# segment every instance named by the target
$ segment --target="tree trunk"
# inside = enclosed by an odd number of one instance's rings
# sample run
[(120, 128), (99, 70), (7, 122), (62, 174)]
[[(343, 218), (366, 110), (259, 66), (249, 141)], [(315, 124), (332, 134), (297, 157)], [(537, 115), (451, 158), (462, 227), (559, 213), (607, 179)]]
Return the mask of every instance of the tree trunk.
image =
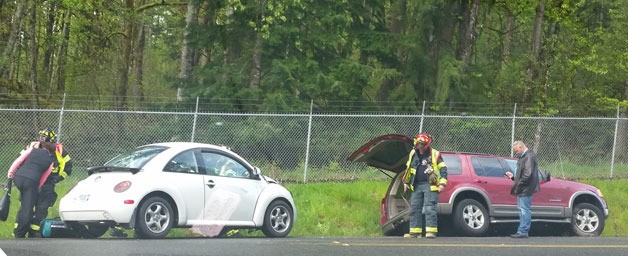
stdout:
[[(389, 30), (391, 34), (397, 35), (401, 35), (403, 32), (403, 25), (406, 20), (407, 5), (405, 0), (395, 2), (391, 8), (391, 17)], [(388, 97), (395, 86), (391, 78), (384, 78), (381, 83), (378, 90), (376, 97), (377, 101), (382, 105), (389, 105), (388, 101)], [(399, 48), (397, 48), (395, 52), (400, 65), (403, 65), (406, 60), (406, 55), (407, 53)], [(386, 69), (390, 68), (395, 65), (389, 61), (384, 59), (382, 62), (382, 67)]]
[(52, 75), (50, 79), (50, 88), (54, 88), (54, 84), (56, 81), (56, 86), (57, 92), (61, 93), (65, 93), (65, 66), (67, 62), (67, 58), (68, 44), (70, 37), (70, 27), (71, 11), (68, 9), (66, 9), (63, 15), (62, 30), (62, 35), (57, 52), (58, 58), (57, 65), (53, 65)]
[(534, 139), (532, 147), (532, 150), (536, 153), (538, 152), (540, 144), (541, 138), (542, 140), (541, 133), (543, 129), (543, 124), (540, 120), (537, 124), (536, 129), (534, 135)]
[(23, 1), (16, 1), (16, 9), (12, 19), (10, 30), (8, 36), (7, 43), (3, 53), (2, 57), (5, 61), (0, 63), (0, 77), (8, 80), (12, 80), (12, 75), (10, 71), (14, 69), (13, 67), (16, 63), (15, 56), (16, 58), (18, 34), (21, 29), (25, 6), (29, 2)]
[(502, 47), (502, 51), (501, 70), (504, 70), (510, 58), (511, 53), (511, 49), (512, 35), (515, 25), (515, 16), (510, 9), (506, 6), (504, 6), (504, 10), (506, 14), (507, 18), (506, 23), (505, 32), (503, 36)]
[(37, 62), (38, 52), (36, 36), (37, 36), (36, 29), (37, 15), (36, 17), (37, 9), (37, 5), (36, 0), (32, 0), (29, 19), (29, 29), (28, 31), (30, 44), (29, 45), (29, 51), (31, 56), (30, 71), (31, 93), (32, 91), (31, 102), (33, 108), (37, 108), (38, 104), (38, 100), (37, 98), (38, 94), (37, 83)]
[(260, 87), (259, 86), (261, 81), (261, 65), (262, 55), (261, 50), (262, 38), (260, 33), (256, 33), (256, 34), (253, 57), (252, 62), (253, 60), (253, 66), (251, 70), (251, 72), (249, 84), (249, 88), (255, 89)]
[(123, 34), (122, 55), (121, 62), (119, 67), (120, 81), (116, 97), (117, 97), (117, 107), (120, 111), (126, 109), (127, 92), (128, 86), (129, 75), (129, 71), (131, 64), (131, 55), (133, 38), (133, 34), (134, 24), (131, 15), (134, 11), (134, 5), (133, 0), (125, 0), (125, 9), (127, 13), (124, 19), (123, 24)]
[(531, 102), (534, 97), (534, 89), (539, 73), (539, 63), (541, 47), (542, 29), (545, 8), (546, 0), (540, 0), (536, 8), (536, 14), (534, 22), (534, 27), (531, 41), (532, 45), (531, 53), (532, 55), (530, 62), (527, 69), (527, 81), (528, 87), (524, 90), (523, 99), (523, 103), (527, 103)]
[(181, 92), (183, 87), (188, 82), (189, 76), (193, 66), (194, 56), (194, 52), (190, 45), (191, 36), (192, 32), (192, 26), (197, 22), (199, 9), (199, 0), (188, 0), (187, 8), (186, 23), (185, 30), (183, 38), (181, 60), (181, 64), (179, 76), (181, 83), (177, 90), (177, 99), (182, 100)]
[(135, 62), (134, 66), (135, 70), (135, 81), (133, 90), (138, 102), (144, 102), (143, 85), (143, 66), (145, 45), (146, 39), (145, 34), (146, 26), (142, 24), (138, 27), (137, 40), (137, 46), (135, 50)]
[(461, 72), (463, 74), (470, 61), (474, 44), (476, 39), (476, 34), (475, 32), (476, 28), (480, 2), (480, 0), (473, 0), (468, 8), (465, 8), (465, 22), (462, 27), (463, 27), (462, 31), (461, 42), (458, 49), (458, 59), (462, 61)]
[[(42, 67), (45, 74), (45, 77), (48, 81), (43, 83), (46, 85), (51, 85), (52, 81), (53, 60), (53, 56), (55, 45), (53, 37), (53, 33), (55, 25), (57, 10), (57, 4), (53, 1), (49, 1), (46, 9), (48, 18), (46, 22), (45, 31), (45, 40), (43, 44), (44, 46), (43, 63)], [(51, 97), (53, 87), (49, 86), (46, 89), (47, 98)]]

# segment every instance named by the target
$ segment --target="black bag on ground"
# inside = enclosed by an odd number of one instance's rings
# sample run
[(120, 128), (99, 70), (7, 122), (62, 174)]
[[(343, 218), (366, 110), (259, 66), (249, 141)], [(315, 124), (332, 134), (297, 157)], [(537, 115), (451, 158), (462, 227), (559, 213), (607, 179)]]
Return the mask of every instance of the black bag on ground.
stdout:
[(0, 220), (2, 221), (6, 221), (8, 217), (10, 208), (12, 181), (12, 179), (9, 179), (7, 184), (4, 190), (5, 191), (1, 199), (0, 200)]
[(64, 222), (59, 219), (44, 219), (40, 225), (41, 229), (41, 234), (43, 238), (79, 238), (80, 236), (73, 230), (66, 226)]

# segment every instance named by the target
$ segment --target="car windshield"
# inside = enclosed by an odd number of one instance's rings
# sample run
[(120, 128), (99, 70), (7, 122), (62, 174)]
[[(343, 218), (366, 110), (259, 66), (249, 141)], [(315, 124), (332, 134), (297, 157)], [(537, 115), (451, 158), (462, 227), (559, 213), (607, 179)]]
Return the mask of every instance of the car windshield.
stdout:
[(135, 150), (130, 152), (121, 154), (108, 161), (105, 166), (117, 167), (136, 168), (140, 168), (147, 162), (156, 155), (168, 148), (161, 146), (146, 146), (144, 147), (136, 148)]

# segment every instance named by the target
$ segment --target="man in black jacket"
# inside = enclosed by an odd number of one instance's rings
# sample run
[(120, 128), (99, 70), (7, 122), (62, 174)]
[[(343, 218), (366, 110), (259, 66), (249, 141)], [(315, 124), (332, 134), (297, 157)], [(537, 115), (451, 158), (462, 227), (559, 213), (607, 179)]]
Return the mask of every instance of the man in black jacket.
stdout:
[(526, 145), (521, 141), (515, 141), (512, 146), (512, 149), (519, 158), (517, 164), (517, 169), (515, 173), (507, 172), (506, 176), (515, 181), (511, 190), (511, 194), (517, 196), (517, 204), (519, 211), (519, 215), (520, 221), (518, 229), (516, 233), (511, 235), (512, 238), (527, 238), (531, 223), (531, 209), (532, 195), (540, 190), (539, 181), (539, 177), (538, 160), (536, 155), (533, 151), (528, 149)]

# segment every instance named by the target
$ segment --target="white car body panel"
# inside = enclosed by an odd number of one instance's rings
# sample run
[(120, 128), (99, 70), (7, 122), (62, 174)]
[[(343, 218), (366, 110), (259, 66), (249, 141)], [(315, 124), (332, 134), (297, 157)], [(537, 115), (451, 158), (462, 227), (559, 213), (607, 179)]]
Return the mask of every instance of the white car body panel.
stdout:
[[(196, 173), (174, 172), (164, 172), (164, 167), (181, 152), (198, 147), (226, 155), (237, 161), (250, 171), (255, 168), (240, 156), (222, 147), (206, 144), (181, 142), (180, 143), (161, 143), (152, 145), (169, 147), (145, 163), (135, 175), (130, 171), (96, 172), (81, 181), (59, 200), (59, 213), (62, 220), (84, 223), (108, 221), (118, 224), (129, 224), (134, 222), (135, 215), (142, 202), (151, 193), (166, 194), (173, 202), (172, 207), (179, 217), (175, 227), (185, 227), (211, 225), (249, 227), (259, 228), (263, 226), (266, 210), (271, 202), (278, 199), (288, 202), (293, 212), (293, 220), (296, 219), (296, 209), (292, 196), (289, 191), (272, 180), (268, 181), (260, 175), (259, 179), (240, 177), (228, 177)], [(114, 186), (124, 181), (132, 182), (130, 188), (123, 192), (114, 192)]]

